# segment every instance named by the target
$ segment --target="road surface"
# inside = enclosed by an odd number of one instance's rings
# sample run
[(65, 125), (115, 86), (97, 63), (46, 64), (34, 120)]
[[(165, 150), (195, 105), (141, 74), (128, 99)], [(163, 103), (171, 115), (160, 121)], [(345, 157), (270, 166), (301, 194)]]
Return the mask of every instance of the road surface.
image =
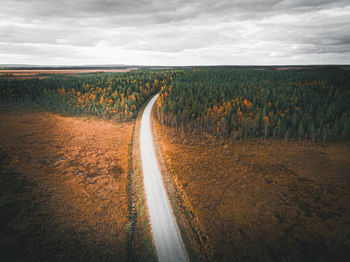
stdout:
[(169, 201), (164, 186), (160, 172), (154, 148), (151, 132), (151, 110), (159, 94), (156, 94), (147, 105), (144, 111), (141, 122), (140, 139), (140, 144), (141, 156), (145, 190), (146, 194), (148, 208), (154, 241), (159, 262), (185, 261), (189, 261), (188, 260), (181, 236), (171, 209)]

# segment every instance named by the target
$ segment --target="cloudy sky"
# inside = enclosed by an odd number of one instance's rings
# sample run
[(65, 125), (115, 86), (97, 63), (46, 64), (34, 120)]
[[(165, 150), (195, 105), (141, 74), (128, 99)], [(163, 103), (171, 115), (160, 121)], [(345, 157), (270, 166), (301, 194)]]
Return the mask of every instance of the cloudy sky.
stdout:
[(230, 64), (235, 65), (302, 64), (350, 64), (350, 0), (342, 0), (183, 0), (31, 0), (0, 0), (0, 64), (78, 65), (85, 64), (131, 64), (154, 65), (207, 65)]

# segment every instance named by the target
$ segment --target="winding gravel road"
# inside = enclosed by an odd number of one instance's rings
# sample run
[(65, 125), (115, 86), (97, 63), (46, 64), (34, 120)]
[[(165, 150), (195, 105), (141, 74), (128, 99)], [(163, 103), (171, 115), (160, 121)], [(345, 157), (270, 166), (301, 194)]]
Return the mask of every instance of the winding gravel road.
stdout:
[(151, 132), (151, 111), (154, 104), (158, 97), (157, 93), (147, 105), (144, 111), (141, 122), (140, 139), (140, 146), (143, 172), (145, 189), (153, 236), (156, 248), (157, 255), (160, 262), (183, 261), (188, 261), (186, 253), (177, 224), (172, 211), (164, 186), (160, 172), (154, 148)]

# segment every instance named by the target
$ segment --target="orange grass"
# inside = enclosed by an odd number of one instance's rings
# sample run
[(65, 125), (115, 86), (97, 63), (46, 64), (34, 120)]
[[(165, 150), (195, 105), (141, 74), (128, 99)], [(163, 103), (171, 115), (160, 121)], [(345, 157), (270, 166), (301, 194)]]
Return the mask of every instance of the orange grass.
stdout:
[(43, 69), (39, 70), (35, 69), (22, 70), (0, 69), (0, 77), (11, 78), (27, 79), (28, 78), (35, 78), (39, 75), (56, 75), (63, 74), (70, 75), (88, 73), (110, 72), (127, 72), (138, 69), (136, 68), (128, 68), (126, 69)]
[[(8, 220), (0, 232), (0, 242), (2, 256), (8, 256), (8, 261), (26, 259), (30, 261), (57, 261), (68, 260), (91, 261), (127, 261), (129, 254), (129, 233), (127, 228), (129, 221), (127, 186), (128, 186), (128, 146), (132, 134), (133, 122), (117, 124), (110, 122), (86, 118), (64, 117), (42, 112), (33, 113), (8, 111), (0, 111), (0, 148), (6, 162), (2, 162), (4, 175), (18, 174), (28, 181), (22, 190), (15, 192), (7, 191), (5, 198), (20, 204), (16, 212), (5, 213), (2, 205), (2, 214)], [(29, 205), (23, 203), (28, 200)]]
[(350, 143), (317, 144), (310, 142), (302, 142), (277, 140), (236, 142), (224, 145), (216, 145), (205, 143), (193, 143), (190, 134), (180, 138), (178, 133), (157, 121), (156, 125), (159, 143), (166, 166), (177, 178), (173, 180), (173, 184), (180, 184), (187, 197), (200, 228), (208, 238), (209, 244), (213, 249), (215, 261), (322, 261), (327, 258), (331, 261), (345, 261), (349, 257), (350, 191)]

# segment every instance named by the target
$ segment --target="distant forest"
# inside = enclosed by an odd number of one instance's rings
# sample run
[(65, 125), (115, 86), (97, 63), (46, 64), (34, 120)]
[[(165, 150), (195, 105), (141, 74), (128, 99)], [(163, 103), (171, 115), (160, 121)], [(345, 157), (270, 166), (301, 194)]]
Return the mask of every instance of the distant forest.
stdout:
[(218, 68), (198, 68), (176, 78), (170, 84), (161, 88), (157, 111), (159, 120), (163, 123), (178, 129), (183, 132), (191, 132), (195, 134), (209, 135), (214, 138), (228, 138), (234, 140), (257, 138), (285, 138), (321, 140), (341, 140), (350, 138), (350, 71), (337, 68), (327, 68), (279, 71), (265, 70), (253, 70)]
[(139, 70), (122, 73), (100, 73), (51, 76), (45, 79), (0, 79), (0, 101), (15, 102), (21, 104), (34, 104), (46, 110), (62, 114), (77, 115), (93, 115), (103, 119), (111, 119), (117, 121), (127, 121), (136, 117), (142, 105), (153, 95), (160, 91), (156, 112), (160, 122), (171, 126), (182, 134), (187, 132), (211, 139), (223, 138), (234, 140), (265, 138), (306, 139), (328, 141), (350, 139), (350, 71), (334, 67), (326, 68), (277, 71), (269, 69), (262, 70), (250, 69), (204, 67), (195, 69), (149, 70)]
[(1, 96), (0, 101), (14, 102), (39, 106), (49, 111), (62, 114), (75, 115), (93, 115), (103, 119), (112, 119), (116, 121), (126, 121), (136, 117), (140, 109), (150, 96), (158, 92), (162, 86), (168, 85), (170, 82), (179, 72), (171, 70), (153, 71), (147, 70), (143, 71), (140, 70), (123, 73), (110, 73), (76, 74), (72, 76), (66, 76), (62, 75), (54, 76), (44, 79), (30, 79), (22, 80), (18, 79), (4, 80), (0, 80), (0, 92)]

